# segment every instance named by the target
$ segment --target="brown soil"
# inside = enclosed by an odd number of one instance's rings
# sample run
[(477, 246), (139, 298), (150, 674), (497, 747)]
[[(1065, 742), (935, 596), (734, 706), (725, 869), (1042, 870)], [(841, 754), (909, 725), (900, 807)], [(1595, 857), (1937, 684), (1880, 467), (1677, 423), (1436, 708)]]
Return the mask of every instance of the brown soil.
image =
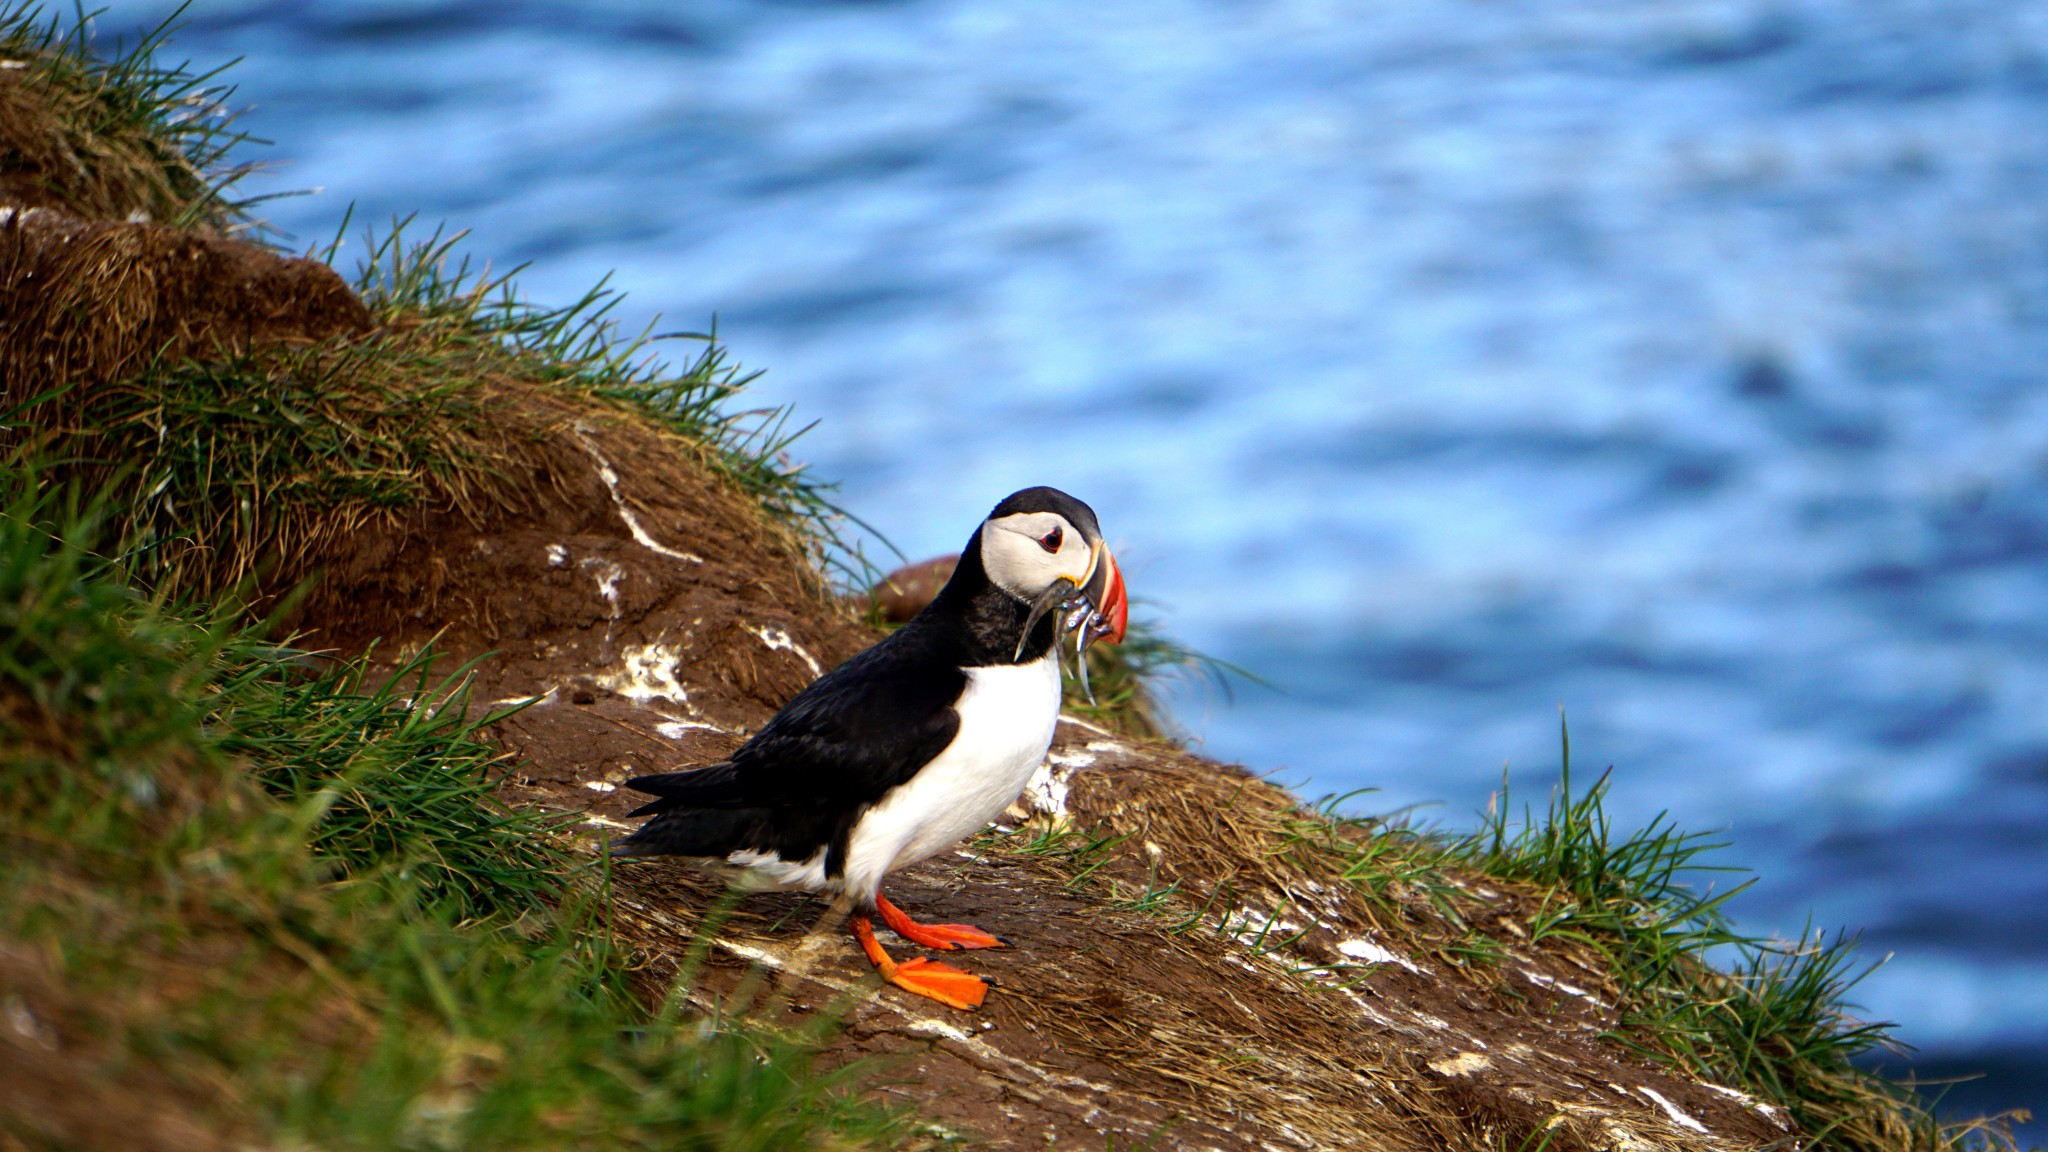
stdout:
[[(872, 639), (847, 612), (832, 605), (797, 550), (756, 508), (677, 449), (674, 438), (629, 420), (554, 426), (532, 481), (541, 493), (530, 514), (502, 514), (483, 527), (445, 510), (362, 533), (353, 556), (331, 568), (300, 621), (309, 644), (352, 654), (379, 642), (394, 662), (431, 643), (454, 664), (490, 654), (476, 674), (476, 700), (498, 702), (537, 693), (544, 701), (500, 726), (508, 741), (527, 731), (558, 732), (555, 715), (573, 715), (604, 740), (573, 735), (549, 753), (548, 766), (573, 786), (602, 764), (621, 771), (667, 761), (678, 743), (656, 737), (633, 753), (616, 742), (620, 724), (678, 723), (695, 735), (753, 724), (825, 667), (851, 656)], [(655, 548), (637, 541), (626, 515)]]

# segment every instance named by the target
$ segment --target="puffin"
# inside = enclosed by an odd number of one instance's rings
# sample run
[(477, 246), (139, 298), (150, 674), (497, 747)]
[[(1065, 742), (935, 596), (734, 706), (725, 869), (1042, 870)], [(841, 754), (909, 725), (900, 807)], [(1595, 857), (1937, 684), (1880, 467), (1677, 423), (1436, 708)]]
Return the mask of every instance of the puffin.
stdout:
[(988, 824), (1018, 796), (1048, 754), (1062, 704), (1060, 650), (1070, 636), (1084, 678), (1087, 647), (1124, 639), (1129, 603), (1120, 571), (1090, 506), (1053, 487), (1031, 487), (1004, 497), (973, 532), (949, 581), (923, 610), (886, 638), (811, 682), (726, 760), (694, 769), (630, 779), (626, 786), (656, 798), (629, 815), (653, 817), (610, 849), (618, 857), (717, 857), (767, 886), (851, 897), (848, 930), (887, 983), (964, 1011), (980, 1007), (988, 985), (972, 973), (921, 956), (897, 963), (875, 938), (874, 917), (911, 944), (938, 951), (1003, 947), (1009, 942), (971, 925), (917, 923), (881, 893), (887, 874), (940, 853)]

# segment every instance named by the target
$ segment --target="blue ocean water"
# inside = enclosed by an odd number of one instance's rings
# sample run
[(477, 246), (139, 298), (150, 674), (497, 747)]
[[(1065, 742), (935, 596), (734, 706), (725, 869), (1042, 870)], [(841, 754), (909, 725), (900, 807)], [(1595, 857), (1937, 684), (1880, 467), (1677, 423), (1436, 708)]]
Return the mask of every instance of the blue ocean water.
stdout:
[[(1991, 1072), (1950, 1094), (1959, 1108), (2048, 1107), (2048, 4), (1981, 0), (1257, 0), (488, 3), (199, 2), (172, 50), (208, 67), (234, 59), (244, 127), (283, 143), (253, 190), (323, 189), (265, 209), (299, 243), (325, 243), (350, 203), (362, 223), (412, 213), (472, 230), (471, 252), (514, 265), (532, 298), (566, 302), (609, 273), (629, 322), (718, 330), (763, 377), (756, 395), (822, 421), (798, 453), (913, 558), (953, 548), (999, 495), (1030, 482), (1066, 486), (1099, 509), (1136, 590), (1173, 633), (1278, 685), (1181, 692), (1177, 714), (1208, 749), (1319, 793), (1373, 787), (1372, 809), (1433, 802), (1445, 823), (1467, 824), (1508, 767), (1517, 792), (1538, 799), (1557, 777), (1557, 707), (1568, 708), (1579, 770), (1613, 767), (1618, 818), (1722, 829), (1762, 881), (1734, 905), (1744, 926), (1796, 936), (1810, 922), (1861, 931), (1876, 970), (1858, 990), (1867, 1015), (1897, 1022), (1923, 1073)], [(99, 23), (109, 37), (165, 10), (118, 1)]]

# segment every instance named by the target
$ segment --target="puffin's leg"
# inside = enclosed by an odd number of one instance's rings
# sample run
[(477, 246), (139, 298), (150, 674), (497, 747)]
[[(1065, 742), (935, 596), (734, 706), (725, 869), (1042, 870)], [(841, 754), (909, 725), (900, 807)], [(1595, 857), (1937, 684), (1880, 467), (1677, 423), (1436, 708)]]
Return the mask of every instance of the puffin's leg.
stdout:
[(941, 950), (994, 948), (1008, 946), (1008, 941), (982, 930), (968, 925), (920, 925), (886, 898), (876, 893), (875, 904), (887, 926), (901, 937), (924, 947)]
[(900, 963), (894, 962), (880, 946), (873, 933), (871, 919), (866, 913), (856, 913), (849, 920), (851, 931), (874, 966), (887, 981), (906, 990), (938, 1001), (956, 1009), (973, 1010), (982, 1003), (987, 989), (986, 983), (978, 977), (945, 964), (919, 957)]

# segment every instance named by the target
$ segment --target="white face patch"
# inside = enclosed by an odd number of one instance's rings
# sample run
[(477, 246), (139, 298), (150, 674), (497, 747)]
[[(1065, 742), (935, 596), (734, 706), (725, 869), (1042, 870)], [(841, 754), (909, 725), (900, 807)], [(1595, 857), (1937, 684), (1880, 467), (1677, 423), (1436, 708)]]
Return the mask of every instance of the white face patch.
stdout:
[(1062, 575), (1079, 586), (1086, 578), (1091, 560), (1091, 548), (1078, 529), (1057, 513), (1030, 511), (986, 521), (981, 537), (981, 557), (985, 571), (997, 586), (1024, 600), (1034, 599)]

